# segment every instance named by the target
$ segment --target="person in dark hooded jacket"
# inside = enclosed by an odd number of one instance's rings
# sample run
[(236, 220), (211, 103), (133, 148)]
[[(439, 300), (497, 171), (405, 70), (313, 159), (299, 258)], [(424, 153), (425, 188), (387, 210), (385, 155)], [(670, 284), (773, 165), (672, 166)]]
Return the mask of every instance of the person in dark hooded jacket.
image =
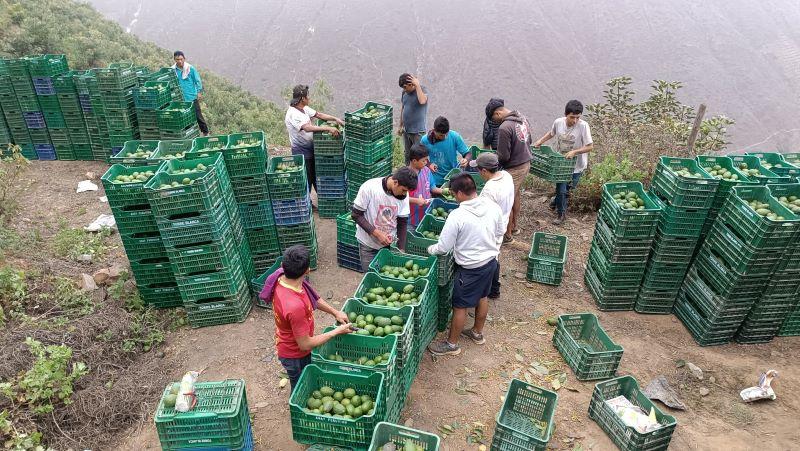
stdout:
[[(483, 126), (483, 148), (488, 149), (497, 150), (498, 140), (498, 136), (497, 131), (500, 125), (501, 124), (492, 120), (488, 111), (488, 104), (487, 106), (486, 117)], [(504, 99), (492, 98), (490, 101), (490, 106), (494, 100), (498, 102), (500, 106), (504, 106)]]
[(497, 131), (498, 142), (496, 151), (498, 159), (503, 169), (511, 175), (515, 185), (515, 198), (503, 243), (509, 243), (514, 240), (512, 236), (520, 233), (517, 224), (521, 203), (521, 187), (529, 171), (531, 158), (530, 147), (532, 141), (530, 123), (520, 112), (508, 109), (500, 99), (491, 99), (486, 108), (487, 119), (500, 124)]

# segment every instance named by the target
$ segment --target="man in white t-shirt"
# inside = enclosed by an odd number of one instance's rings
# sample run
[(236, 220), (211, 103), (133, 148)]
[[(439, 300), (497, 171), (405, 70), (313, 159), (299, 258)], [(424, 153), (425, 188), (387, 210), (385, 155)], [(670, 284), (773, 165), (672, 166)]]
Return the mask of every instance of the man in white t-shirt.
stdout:
[[(478, 169), (478, 172), (482, 179), (486, 181), (482, 190), (480, 196), (489, 199), (499, 206), (502, 214), (503, 231), (507, 228), (515, 197), (515, 187), (512, 176), (508, 172), (501, 170), (499, 160), (496, 154), (488, 152), (479, 155), (477, 159), (471, 161), (470, 166)], [(498, 258), (498, 264), (494, 272), (491, 289), (488, 296), (489, 299), (498, 299), (500, 295), (500, 267)], [(501, 235), (497, 237), (498, 245), (513, 242), (513, 237)]]
[(339, 130), (334, 127), (313, 125), (312, 119), (316, 118), (325, 121), (334, 121), (344, 127), (344, 122), (338, 118), (315, 110), (308, 106), (310, 102), (309, 95), (309, 87), (305, 85), (298, 85), (293, 88), (293, 95), (288, 109), (285, 116), (285, 123), (289, 137), (293, 155), (303, 155), (307, 174), (309, 189), (313, 186), (316, 190), (316, 178), (314, 158), (313, 132), (327, 132), (334, 136), (339, 136)]
[(555, 120), (551, 129), (543, 136), (533, 144), (534, 150), (546, 142), (555, 137), (556, 141), (555, 150), (563, 154), (568, 159), (577, 158), (571, 183), (556, 183), (556, 195), (550, 208), (556, 210), (557, 217), (552, 224), (561, 225), (566, 219), (568, 192), (576, 187), (583, 171), (588, 167), (588, 153), (594, 148), (589, 124), (582, 119), (583, 105), (579, 100), (570, 100), (565, 107), (565, 116)]
[(371, 262), (380, 249), (390, 246), (396, 238), (398, 249), (405, 250), (407, 235), (407, 227), (410, 211), (408, 192), (417, 188), (417, 174), (407, 167), (400, 167), (390, 176), (370, 179), (361, 185), (353, 203), (352, 216), (357, 225), (356, 235), (359, 245), (359, 254), (363, 271), (368, 271)]

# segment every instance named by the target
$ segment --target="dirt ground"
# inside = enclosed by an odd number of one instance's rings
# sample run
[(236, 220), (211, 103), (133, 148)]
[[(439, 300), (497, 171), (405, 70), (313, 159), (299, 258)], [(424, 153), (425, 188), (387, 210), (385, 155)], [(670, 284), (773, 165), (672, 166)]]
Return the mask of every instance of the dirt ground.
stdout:
[[(599, 312), (583, 284), (583, 273), (595, 219), (593, 215), (575, 215), (560, 229), (550, 225), (551, 216), (542, 193), (525, 193), (523, 232), (515, 244), (502, 248), (502, 298), (492, 302), (484, 347), (462, 341), (462, 355), (434, 359), (426, 354), (402, 414), (402, 420), (415, 428), (433, 432), (446, 423), (456, 430), (441, 442), (444, 450), (478, 450), (466, 440), (475, 427), (481, 428), (488, 447), (507, 383), (512, 377), (525, 378), (525, 368), (535, 361), (550, 366), (550, 372), (566, 370), (567, 382), (559, 392), (555, 431), (548, 447), (555, 449), (614, 449), (614, 445), (586, 414), (594, 383), (577, 381), (551, 343), (553, 328), (546, 324), (546, 317), (567, 313), (594, 312), (610, 336), (625, 348), (618, 374), (635, 376), (642, 387), (657, 376), (664, 374), (689, 408), (683, 412), (662, 408), (677, 418), (678, 426), (672, 439), (672, 450), (795, 450), (800, 436), (796, 414), (800, 406), (800, 338), (779, 338), (768, 344), (699, 347), (675, 316)], [(248, 401), (254, 420), (256, 450), (305, 450), (293, 441), (287, 407), (288, 389), (279, 389), (282, 368), (274, 353), (272, 317), (266, 311), (255, 308), (245, 323), (197, 329), (182, 329), (168, 335), (159, 364), (163, 371), (163, 381), (178, 380), (186, 370), (203, 370), (202, 380), (241, 378), (247, 382)], [(52, 236), (60, 219), (75, 227), (87, 224), (101, 213), (111, 213), (108, 205), (97, 200), (103, 195), (99, 177), (108, 165), (92, 162), (34, 162), (22, 183), (24, 196), (17, 225), (24, 230), (38, 229), (45, 240)], [(565, 234), (570, 238), (569, 259), (563, 284), (556, 288), (524, 281), (525, 261), (533, 231), (544, 230)], [(336, 229), (334, 220), (318, 219), (320, 267), (312, 274), (312, 283), (339, 307), (354, 291), (362, 275), (336, 266)], [(119, 438), (118, 450), (160, 450), (151, 414)], [(756, 383), (760, 371), (775, 369), (781, 374), (774, 384), (778, 400), (747, 405), (739, 399), (739, 391)], [(60, 261), (45, 263), (52, 272), (77, 276), (126, 259), (117, 236), (113, 238), (119, 246), (104, 262), (81, 266)], [(96, 173), (100, 192), (75, 194), (75, 188), (88, 170)], [(704, 370), (704, 381), (695, 380), (676, 361), (692, 362)], [(550, 388), (550, 380), (529, 372), (532, 383)], [(141, 399), (145, 412), (154, 412), (158, 399)], [(318, 331), (333, 320), (317, 314)], [(37, 260), (39, 253), (32, 250), (30, 257)], [(701, 397), (701, 388), (710, 392)]]

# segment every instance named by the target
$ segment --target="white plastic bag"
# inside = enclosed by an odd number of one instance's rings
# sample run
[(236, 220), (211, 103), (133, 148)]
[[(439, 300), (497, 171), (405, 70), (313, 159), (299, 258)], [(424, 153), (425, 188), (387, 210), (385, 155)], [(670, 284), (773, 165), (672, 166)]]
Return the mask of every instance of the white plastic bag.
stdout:
[(195, 371), (190, 371), (185, 373), (180, 384), (180, 391), (176, 399), (175, 410), (179, 412), (187, 412), (193, 408), (195, 400), (194, 384), (200, 374)]

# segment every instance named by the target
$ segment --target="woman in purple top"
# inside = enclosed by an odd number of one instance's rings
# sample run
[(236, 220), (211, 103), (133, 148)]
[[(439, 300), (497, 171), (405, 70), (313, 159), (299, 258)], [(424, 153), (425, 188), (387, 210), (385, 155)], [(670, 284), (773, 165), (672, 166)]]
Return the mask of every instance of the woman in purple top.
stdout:
[(429, 153), (428, 149), (419, 142), (411, 147), (409, 154), (410, 159), (409, 168), (417, 174), (417, 188), (409, 193), (409, 200), (411, 212), (409, 223), (409, 227), (413, 230), (421, 221), (425, 214), (425, 210), (432, 200), (432, 194), (440, 195), (442, 191), (441, 188), (437, 188), (432, 182), (432, 173), (430, 168)]

